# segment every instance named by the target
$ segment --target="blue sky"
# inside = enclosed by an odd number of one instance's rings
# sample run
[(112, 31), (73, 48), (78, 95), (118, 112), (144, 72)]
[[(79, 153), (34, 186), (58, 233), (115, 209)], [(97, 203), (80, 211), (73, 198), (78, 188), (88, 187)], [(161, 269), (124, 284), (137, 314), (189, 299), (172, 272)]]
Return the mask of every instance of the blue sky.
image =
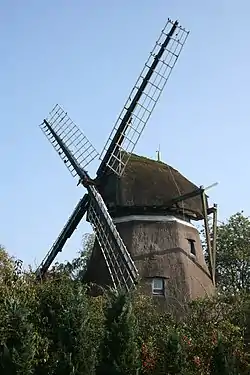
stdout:
[[(250, 130), (249, 124), (250, 58), (250, 0), (231, 1), (227, 0), (194, 1), (168, 0), (122, 0), (26, 1), (0, 0), (1, 67), (0, 71), (1, 93), (1, 127), (0, 146), (1, 168), (0, 193), (0, 243), (4, 244), (11, 254), (23, 259), (25, 263), (38, 264), (50, 247), (84, 191), (73, 179), (40, 130), (38, 125), (55, 103), (61, 104), (89, 138), (96, 148), (101, 151), (112, 127), (144, 63), (168, 17), (179, 20), (191, 32), (159, 103), (136, 149), (137, 153), (154, 158), (160, 142), (163, 160), (178, 169), (196, 184), (209, 185), (217, 180), (220, 184), (210, 191), (210, 202), (219, 203), (219, 216), (221, 220), (242, 209), (250, 215), (250, 203), (248, 197), (250, 179), (248, 166)], [(72, 258), (80, 248), (81, 234), (89, 231), (91, 227), (83, 221), (58, 258), (62, 260)], [(98, 163), (94, 163), (88, 169), (93, 176)]]

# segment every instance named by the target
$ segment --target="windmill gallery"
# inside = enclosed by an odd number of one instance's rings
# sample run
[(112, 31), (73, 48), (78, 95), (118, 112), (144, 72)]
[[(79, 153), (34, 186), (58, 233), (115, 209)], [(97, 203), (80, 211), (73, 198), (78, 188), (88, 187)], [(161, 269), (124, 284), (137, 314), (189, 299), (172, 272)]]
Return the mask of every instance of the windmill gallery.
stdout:
[[(85, 276), (86, 282), (102, 286), (111, 286), (117, 289), (122, 288), (129, 290), (139, 283), (145, 292), (165, 301), (172, 299), (181, 301), (212, 293), (215, 285), (215, 268), (216, 230), (211, 241), (208, 225), (208, 215), (213, 214), (213, 228), (216, 228), (216, 205), (209, 208), (205, 188), (196, 186), (173, 168), (166, 164), (135, 155), (133, 151), (145, 127), (186, 41), (189, 33), (175, 21), (168, 20), (122, 110), (100, 157), (101, 161), (95, 178), (91, 179), (85, 168), (98, 154), (89, 141), (59, 105), (55, 106), (40, 126), (43, 131), (73, 176), (78, 177), (80, 182), (88, 191), (79, 202), (50, 250), (36, 272), (38, 278), (43, 278), (52, 263), (85, 214), (95, 233), (95, 242)], [(206, 241), (209, 257), (209, 266), (206, 265), (198, 230), (191, 222), (203, 220), (206, 234)]]

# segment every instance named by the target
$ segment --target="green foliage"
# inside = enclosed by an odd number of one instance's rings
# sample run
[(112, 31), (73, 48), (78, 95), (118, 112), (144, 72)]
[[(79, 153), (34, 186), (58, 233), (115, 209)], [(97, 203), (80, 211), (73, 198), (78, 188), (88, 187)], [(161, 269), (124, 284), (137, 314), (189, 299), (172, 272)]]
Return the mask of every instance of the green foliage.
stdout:
[(186, 316), (181, 319), (177, 319), (164, 312), (158, 311), (152, 300), (138, 292), (133, 295), (110, 293), (101, 297), (91, 298), (81, 283), (60, 272), (43, 283), (37, 283), (31, 274), (20, 273), (17, 278), (11, 277), (11, 283), (5, 280), (0, 283), (0, 333), (1, 337), (0, 358), (0, 374), (74, 375), (79, 374), (133, 374), (137, 375), (156, 374), (187, 374), (185, 375), (219, 373), (222, 369), (229, 374), (248, 374), (250, 362), (245, 353), (242, 339), (244, 319), (238, 317), (242, 302), (216, 297), (212, 299), (196, 301), (190, 305)]
[(1, 279), (0, 288), (0, 374), (35, 374), (40, 375), (55, 374), (94, 374), (97, 361), (99, 344), (103, 335), (103, 321), (102, 300), (90, 298), (81, 282), (74, 281), (66, 274), (59, 273), (41, 284), (36, 282), (35, 277), (31, 274), (26, 274), (15, 267), (15, 262), (9, 258), (5, 257), (7, 268), (6, 272), (7, 276)]
[[(243, 211), (232, 215), (225, 223), (220, 223), (217, 228), (216, 251), (216, 285), (220, 290), (229, 294), (246, 293), (250, 293), (250, 218), (244, 215)], [(207, 263), (209, 266), (208, 255), (206, 245), (204, 227), (201, 232), (202, 243)], [(210, 230), (212, 234), (212, 224), (210, 219)]]
[(82, 280), (84, 274), (86, 270), (88, 261), (91, 255), (92, 250), (94, 245), (95, 238), (94, 234), (90, 234), (88, 233), (83, 236), (82, 241), (82, 247), (77, 258), (75, 258), (70, 262), (65, 263), (67, 264), (60, 264), (56, 263), (55, 268), (54, 266), (53, 271), (67, 273), (72, 279), (77, 280)]
[(250, 221), (241, 214), (236, 214), (218, 229), (217, 273), (220, 290), (217, 296), (194, 301), (185, 307), (185, 316), (176, 317), (165, 311), (161, 311), (151, 298), (140, 293), (139, 289), (132, 294), (109, 292), (102, 296), (93, 298), (89, 296), (86, 286), (81, 282), (93, 245), (93, 237), (85, 236), (82, 250), (77, 258), (65, 265), (56, 265), (45, 282), (38, 283), (31, 271), (27, 272), (22, 270), (22, 263), (10, 257), (3, 247), (0, 247), (0, 374), (73, 375), (150, 375), (167, 375), (174, 374), (185, 375), (250, 374), (250, 330), (249, 255)]
[(112, 375), (110, 374), (119, 375), (135, 375), (138, 373), (139, 365), (139, 352), (137, 342), (138, 328), (132, 305), (131, 297), (126, 293), (122, 292), (118, 294), (115, 292), (110, 292), (107, 297), (107, 302), (105, 312), (105, 334), (104, 339), (101, 345), (101, 362), (97, 370), (97, 375)]
[(39, 285), (39, 300), (38, 307), (40, 324), (39, 329), (40, 336), (47, 338), (47, 361), (41, 368), (37, 367), (36, 374), (58, 374), (65, 373), (69, 374), (94, 373), (97, 355), (98, 344), (102, 335), (102, 318), (101, 307), (98, 299), (91, 299), (87, 295), (84, 287), (80, 282), (75, 282), (64, 276), (60, 276), (60, 278), (50, 280), (43, 284)]
[(217, 244), (216, 267), (217, 280), (218, 284), (222, 289), (232, 293), (245, 292), (250, 293), (250, 219), (241, 213), (237, 213), (229, 218), (228, 222), (218, 226), (217, 233)]

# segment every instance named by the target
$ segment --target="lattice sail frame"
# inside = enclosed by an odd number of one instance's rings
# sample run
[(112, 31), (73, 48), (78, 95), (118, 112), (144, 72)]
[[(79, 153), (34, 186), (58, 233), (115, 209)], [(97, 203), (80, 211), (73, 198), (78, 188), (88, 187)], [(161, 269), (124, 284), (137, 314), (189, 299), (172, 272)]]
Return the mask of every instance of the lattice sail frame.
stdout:
[(129, 96), (127, 101), (119, 116), (117, 121), (105, 145), (100, 157), (101, 160), (108, 149), (113, 139), (118, 130), (121, 123), (131, 103), (135, 97), (144, 79), (151, 68), (153, 61), (159, 52), (164, 42), (169, 36), (170, 29), (175, 23), (177, 32), (175, 31), (173, 36), (171, 36), (169, 41), (151, 76), (127, 122), (125, 130), (123, 131), (106, 164), (111, 170), (119, 176), (122, 175), (132, 153), (161, 94), (184, 45), (188, 36), (189, 32), (180, 26), (169, 19), (165, 26), (139, 77)]
[(136, 266), (124, 244), (114, 224), (106, 206), (101, 196), (94, 186), (90, 186), (91, 196), (88, 212), (88, 216), (92, 226), (96, 234), (96, 237), (107, 265), (110, 276), (115, 289), (120, 289), (125, 287), (127, 291), (134, 287), (139, 276)]
[[(85, 169), (87, 165), (99, 155), (95, 148), (93, 146), (88, 139), (71, 119), (60, 105), (56, 104), (50, 113), (46, 120), (54, 131), (60, 138), (71, 153), (81, 168)], [(73, 177), (74, 177), (78, 174), (73, 167), (57, 141), (47, 126), (44, 121), (40, 126), (41, 129), (61, 158), (70, 172)]]

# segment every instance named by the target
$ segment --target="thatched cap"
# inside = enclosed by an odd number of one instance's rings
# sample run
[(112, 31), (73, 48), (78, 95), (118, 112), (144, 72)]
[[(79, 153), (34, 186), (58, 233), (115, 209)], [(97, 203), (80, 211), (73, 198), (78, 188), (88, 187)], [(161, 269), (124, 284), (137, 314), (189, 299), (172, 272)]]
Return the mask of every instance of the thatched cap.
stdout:
[[(123, 175), (120, 179), (112, 175), (107, 176), (103, 182), (104, 188), (100, 189), (103, 196), (109, 206), (117, 206), (126, 208), (145, 207), (159, 207), (167, 205), (173, 198), (192, 192), (199, 188), (175, 169), (165, 163), (132, 154)], [(196, 196), (179, 203), (172, 207), (170, 211), (176, 211), (182, 214), (184, 208), (185, 215), (195, 220), (203, 218), (202, 202), (200, 196)]]

